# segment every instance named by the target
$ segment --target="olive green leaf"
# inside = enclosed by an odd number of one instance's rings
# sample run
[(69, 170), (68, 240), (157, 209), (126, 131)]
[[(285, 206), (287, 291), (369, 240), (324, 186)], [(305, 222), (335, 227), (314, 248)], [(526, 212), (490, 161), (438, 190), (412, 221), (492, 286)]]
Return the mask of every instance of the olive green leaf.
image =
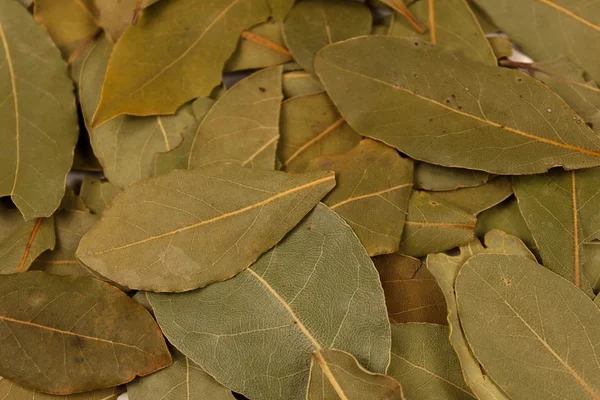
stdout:
[(277, 171), (266, 171), (230, 165), (221, 165), (190, 170), (178, 170), (132, 184), (118, 196), (103, 214), (100, 222), (83, 237), (76, 254), (84, 264), (117, 283), (135, 289), (163, 292), (178, 292), (190, 290), (232, 277), (249, 266), (264, 252), (273, 246), (307, 214), (335, 185), (334, 173), (321, 172), (292, 175)]
[(278, 146), (277, 157), (281, 162), (284, 170), (288, 172), (302, 172), (313, 158), (319, 156), (346, 152), (358, 144), (362, 138), (342, 118), (325, 92), (294, 97), (282, 103), (280, 127), (280, 140)]
[(196, 291), (180, 294), (147, 294), (160, 325), (170, 342), (225, 386), (250, 398), (304, 400), (309, 376), (310, 361), (313, 351), (334, 348), (352, 353), (364, 367), (376, 373), (385, 373), (388, 364), (391, 341), (383, 294), (376, 270), (357, 237), (343, 219), (324, 205), (320, 204), (278, 244), (250, 267), (233, 278)]
[(80, 191), (80, 197), (93, 214), (99, 215), (110, 205), (113, 200), (121, 191), (118, 187), (109, 182), (86, 175), (83, 179)]
[(502, 174), (530, 174), (544, 172), (550, 168), (561, 165), (569, 169), (592, 167), (600, 164), (600, 137), (585, 125), (576, 123), (578, 117), (563, 100), (538, 81), (519, 71), (494, 67), (457, 58), (417, 39), (409, 40), (394, 37), (368, 36), (330, 45), (321, 50), (315, 60), (316, 70), (328, 93), (348, 123), (358, 132), (391, 145), (415, 159), (445, 166), (482, 170)]
[(59, 207), (59, 210), (74, 210), (86, 212), (90, 212), (89, 208), (85, 204), (80, 196), (76, 195), (74, 191), (69, 187), (67, 185), (63, 198)]
[(548, 174), (513, 178), (514, 188), (520, 210), (538, 246), (544, 266), (572, 282), (592, 297), (591, 286), (583, 271), (584, 258), (583, 243), (597, 238), (600, 234), (600, 215), (598, 208), (598, 196), (600, 196), (600, 167), (578, 171), (551, 170)]
[(44, 30), (18, 2), (5, 0), (0, 3), (0, 66), (0, 122), (0, 140), (3, 152), (0, 158), (0, 196), (10, 196), (26, 220), (41, 217), (49, 217), (57, 209), (64, 194), (66, 176), (72, 165), (74, 148), (77, 141), (78, 125), (73, 85), (68, 76), (66, 65)]
[(476, 0), (467, 0), (468, 3), (471, 9), (483, 31), (487, 34), (492, 33), (497, 33), (501, 31), (493, 22), (489, 16), (476, 4), (473, 2)]
[(487, 182), (491, 176), (486, 172), (464, 169), (443, 167), (438, 165), (430, 164), (422, 162), (415, 162), (414, 188), (430, 191), (444, 191), (477, 186), (481, 185)]
[(584, 273), (587, 278), (590, 282), (595, 293), (600, 292), (600, 241), (594, 241), (583, 244), (584, 258)]
[(455, 288), (460, 322), (473, 353), (484, 367), (486, 372), (511, 399), (547, 399), (552, 397), (563, 399), (600, 399), (600, 367), (596, 356), (600, 340), (600, 309), (582, 292), (570, 282), (533, 261), (517, 256), (501, 254), (478, 254), (469, 259), (459, 271)]
[(485, 184), (475, 187), (463, 188), (450, 191), (439, 191), (430, 193), (447, 204), (463, 210), (473, 215), (477, 215), (482, 212), (500, 203), (505, 200), (513, 194), (511, 179), (508, 177), (498, 177)]
[(449, 341), (459, 358), (466, 383), (477, 397), (484, 400), (506, 400), (510, 399), (486, 374), (473, 354), (461, 328), (457, 312), (457, 304), (454, 291), (456, 278), (462, 266), (472, 255), (485, 252), (492, 253), (509, 254), (527, 258), (531, 260), (535, 260), (534, 256), (518, 238), (497, 230), (492, 230), (486, 234), (484, 240), (485, 248), (479, 241), (475, 241), (465, 246), (460, 246), (460, 253), (455, 256), (443, 254), (432, 254), (427, 257), (427, 267), (435, 277), (445, 297), (448, 309), (448, 322), (450, 329)]
[(404, 392), (408, 399), (432, 400), (445, 399), (459, 400), (468, 399), (478, 399), (471, 392), (465, 383), (458, 358), (448, 342), (448, 338), (450, 333), (448, 327), (440, 325), (420, 323), (410, 323), (406, 324), (391, 324), (392, 338), (391, 361), (388, 374), (402, 383)]
[(371, 30), (372, 18), (371, 12), (367, 6), (358, 2), (349, 2), (345, 0), (307, 0), (298, 3), (292, 8), (287, 16), (283, 25), (283, 35), (288, 48), (296, 61), (306, 71), (313, 72), (313, 61), (317, 51), (329, 44), (358, 36), (369, 34)]
[(122, 0), (118, 1), (110, 0), (93, 0), (97, 10), (98, 19), (98, 23), (103, 29), (105, 33), (111, 40), (114, 44), (119, 39), (126, 29), (130, 27), (132, 24), (133, 15), (136, 4), (140, 0)]
[[(3, 323), (0, 327), (0, 375), (28, 388), (51, 394), (68, 394), (111, 387), (131, 381), (135, 376), (143, 376), (170, 365), (171, 358), (160, 330), (148, 312), (116, 288), (98, 280), (86, 277), (63, 277), (36, 271), (0, 276), (0, 291), (3, 295), (3, 300), (0, 304), (0, 319)], [(60, 367), (56, 367), (56, 360), (61, 360)]]
[(373, 373), (363, 368), (351, 354), (343, 351), (331, 349), (316, 350), (311, 359), (310, 374), (306, 396), (306, 400), (337, 400), (341, 399), (350, 400), (379, 399), (401, 400), (405, 399), (403, 395), (402, 386), (393, 377)]
[(443, 294), (433, 276), (421, 261), (415, 258), (399, 254), (391, 254), (374, 257), (373, 261), (379, 273), (386, 300), (386, 304), (390, 321), (395, 323), (416, 322), (428, 322), (438, 324), (447, 324), (446, 317), (446, 303)]
[(492, 20), (506, 34), (527, 54), (535, 59), (542, 60), (551, 59), (563, 55), (572, 60), (577, 60), (580, 67), (588, 71), (594, 80), (600, 81), (600, 53), (591, 49), (600, 39), (600, 6), (595, 2), (590, 3), (585, 0), (572, 0), (568, 1), (546, 0), (503, 1), (491, 0), (473, 0)]
[(243, 30), (265, 20), (270, 12), (267, 0), (212, 0), (198, 2), (194, 0), (159, 1), (155, 6), (147, 8), (139, 22), (127, 29), (115, 46), (108, 65), (99, 103), (91, 124), (95, 127), (119, 115), (126, 114), (142, 116), (161, 114), (172, 114), (184, 103), (194, 98), (209, 95), (211, 90), (220, 83), (223, 66), (234, 50), (239, 36)]
[(287, 14), (294, 4), (295, 0), (268, 0), (271, 11), (272, 16), (278, 21), (283, 21)]
[(291, 60), (292, 56), (285, 46), (282, 34), (282, 23), (273, 20), (269, 20), (242, 32), (237, 48), (225, 65), (224, 70), (228, 72), (235, 71), (262, 68), (282, 64)]
[(425, 32), (426, 29), (423, 25), (412, 13), (409, 9), (404, 3), (404, 0), (381, 0), (381, 2), (388, 6), (399, 14), (402, 15), (411, 26), (414, 31), (421, 33)]
[(137, 379), (127, 385), (127, 391), (129, 400), (171, 400), (194, 399), (219, 400), (236, 400), (230, 390), (221, 385), (194, 363), (178, 351), (174, 351), (173, 356), (173, 364), (169, 367), (148, 376)]
[(200, 124), (193, 142), (189, 156), (189, 168), (197, 168), (225, 162), (261, 169), (274, 169), (277, 144), (279, 137), (279, 123), (282, 95), (281, 85), (282, 67), (278, 66), (261, 70), (235, 84), (212, 106)]
[(315, 76), (307, 72), (299, 70), (301, 71), (293, 71), (284, 73), (282, 81), (283, 94), (285, 98), (289, 98), (297, 96), (318, 93), (324, 91), (323, 86)]
[(39, 218), (34, 220), (24, 221), (18, 210), (14, 209), (0, 209), (0, 261), (0, 274), (9, 274), (28, 270), (36, 258), (45, 251), (54, 248), (56, 239), (55, 234), (54, 218)]
[(8, 400), (116, 400), (123, 391), (125, 390), (120, 387), (116, 387), (83, 393), (64, 396), (49, 395), (41, 392), (24, 388), (6, 379), (0, 379), (0, 398)]
[(507, 58), (513, 55), (513, 49), (512, 44), (508, 38), (504, 36), (492, 36), (487, 38), (494, 52), (495, 57), (498, 59)]
[(338, 155), (321, 156), (311, 161), (306, 171), (336, 171), (336, 186), (322, 201), (346, 220), (357, 235), (370, 256), (393, 253), (398, 250), (408, 206), (412, 190), (413, 164), (412, 160), (400, 156), (395, 149), (370, 139), (365, 139), (348, 152)]
[(53, 41), (61, 51), (65, 59), (70, 58), (71, 55), (75, 56), (99, 31), (98, 22), (95, 15), (95, 8), (92, 0), (36, 0), (34, 6), (34, 16), (36, 21), (45, 27), (46, 30)]
[(466, 0), (423, 0), (412, 3), (408, 8), (413, 15), (428, 29), (423, 33), (419, 33), (414, 30), (406, 19), (397, 14), (392, 14), (387, 34), (391, 36), (406, 37), (416, 37), (430, 42), (450, 52), (459, 53), (468, 59), (496, 67), (497, 61), (492, 49), (484, 33), (472, 12)]
[(591, 125), (596, 132), (600, 134), (600, 89), (596, 83), (587, 79), (585, 72), (563, 56), (553, 60), (535, 63), (533, 72), (535, 77), (546, 84), (566, 101), (569, 105), (581, 118), (585, 122)]
[(80, 87), (80, 97), (82, 105), (82, 110), (89, 130), (92, 146), (96, 155), (103, 166), (105, 175), (110, 182), (122, 189), (135, 181), (149, 177), (154, 174), (154, 163), (157, 153), (168, 151), (173, 149), (182, 142), (188, 131), (196, 131), (197, 123), (189, 107), (182, 107), (175, 116), (136, 117), (128, 116), (121, 116), (97, 128), (91, 128), (89, 123), (94, 109), (99, 100), (100, 87), (103, 80), (107, 62), (113, 46), (106, 38), (101, 38), (90, 53), (84, 64), (81, 72)]
[(451, 205), (446, 204), (441, 200), (427, 192), (419, 191), (413, 191), (409, 201), (408, 210), (400, 244), (399, 253), (416, 257), (420, 257), (432, 253), (441, 252), (472, 241), (474, 237), (475, 218), (470, 214)]

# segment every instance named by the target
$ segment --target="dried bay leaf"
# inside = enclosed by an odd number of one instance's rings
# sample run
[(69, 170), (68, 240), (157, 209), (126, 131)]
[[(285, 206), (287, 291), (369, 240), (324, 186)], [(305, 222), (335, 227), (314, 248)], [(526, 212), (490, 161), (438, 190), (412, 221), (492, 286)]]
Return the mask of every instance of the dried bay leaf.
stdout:
[(281, 85), (282, 67), (278, 66), (261, 70), (240, 81), (227, 91), (209, 110), (199, 126), (190, 151), (189, 160), (189, 168), (197, 168), (225, 162), (261, 169), (274, 169), (277, 144), (279, 137), (279, 121), (282, 96)]
[(26, 9), (15, 1), (3, 0), (0, 4), (0, 66), (0, 100), (0, 138), (4, 151), (0, 160), (0, 196), (10, 196), (26, 220), (41, 217), (49, 217), (57, 209), (64, 194), (66, 176), (72, 165), (74, 148), (77, 141), (78, 126), (73, 85), (68, 76), (66, 65), (43, 28), (36, 23)]
[(367, 35), (371, 30), (372, 18), (370, 10), (365, 5), (358, 2), (350, 2), (343, 0), (306, 0), (296, 4), (290, 11), (283, 24), (283, 35), (288, 48), (296, 61), (306, 71), (313, 72), (313, 61), (317, 51), (329, 44), (358, 36)]
[(230, 390), (221, 385), (205, 372), (197, 365), (191, 361), (178, 351), (173, 351), (173, 364), (169, 367), (150, 375), (133, 381), (127, 385), (127, 392), (130, 400), (170, 400), (193, 399), (220, 400), (236, 400)]
[(89, 213), (90, 211), (85, 204), (80, 196), (76, 195), (74, 191), (69, 187), (67, 185), (63, 198), (59, 207), (59, 210), (73, 210), (87, 212)]
[(318, 93), (325, 90), (319, 80), (313, 75), (307, 72), (301, 70), (299, 71), (293, 71), (284, 73), (282, 81), (282, 86), (284, 97), (289, 98), (297, 96)]
[(310, 161), (318, 156), (347, 152), (360, 142), (361, 136), (349, 126), (339, 114), (336, 108), (325, 92), (295, 97), (282, 102), (280, 129), (280, 140), (278, 146), (277, 156), (282, 164), (282, 169), (288, 172), (303, 172)]
[(481, 171), (444, 167), (437, 165), (420, 162), (415, 162), (414, 188), (430, 191), (440, 191), (453, 190), (462, 188), (478, 186), (487, 182), (491, 177), (488, 173)]
[(24, 388), (6, 379), (0, 379), (0, 398), (8, 400), (116, 400), (124, 390), (120, 387), (116, 387), (71, 395), (62, 396), (46, 394), (41, 392)]
[(223, 66), (234, 50), (239, 36), (243, 30), (266, 20), (270, 12), (267, 0), (211, 0), (199, 2), (192, 0), (171, 0), (160, 2), (146, 10), (138, 23), (128, 28), (116, 45), (108, 65), (99, 103), (92, 120), (92, 126), (96, 127), (119, 115), (126, 114), (142, 116), (161, 114), (172, 114), (184, 103), (194, 98), (209, 95), (211, 90), (220, 83)]
[(496, 58), (499, 59), (511, 57), (513, 54), (513, 49), (512, 44), (508, 38), (503, 36), (491, 36), (487, 38), (494, 52)]
[(250, 267), (233, 278), (195, 291), (179, 294), (147, 294), (161, 327), (171, 343), (224, 385), (251, 398), (305, 399), (311, 358), (313, 351), (332, 348), (352, 353), (364, 367), (376, 373), (384, 373), (389, 362), (390, 335), (383, 294), (375, 268), (358, 239), (343, 219), (324, 205), (320, 204), (278, 244)]
[(457, 304), (455, 294), (455, 286), (456, 278), (462, 266), (472, 255), (485, 252), (495, 254), (508, 254), (535, 260), (534, 256), (518, 238), (497, 230), (492, 230), (486, 234), (484, 240), (485, 248), (479, 241), (475, 241), (465, 246), (460, 246), (460, 254), (453, 256), (445, 254), (432, 254), (427, 257), (427, 267), (435, 277), (445, 297), (448, 309), (448, 324), (450, 328), (450, 334), (449, 339), (451, 344), (458, 356), (466, 383), (476, 396), (481, 399), (506, 400), (510, 399), (486, 374), (472, 352), (462, 330), (458, 316)]
[(272, 16), (278, 21), (283, 21), (285, 17), (294, 4), (295, 0), (268, 0), (271, 11)]
[(474, 239), (475, 218), (467, 212), (453, 206), (446, 204), (441, 200), (427, 192), (419, 191), (413, 191), (409, 201), (408, 210), (400, 244), (399, 253), (417, 257), (424, 256), (428, 254), (444, 251), (469, 242)]
[[(68, 394), (110, 387), (128, 382), (138, 375), (146, 375), (171, 364), (171, 358), (159, 328), (148, 313), (119, 290), (103, 282), (88, 277), (62, 277), (35, 271), (0, 276), (0, 292), (4, 293), (0, 308), (0, 319), (4, 322), (0, 327), (0, 375), (28, 388), (52, 394)], [(61, 360), (62, 368), (56, 368), (55, 360)], [(40, 340), (45, 345), (39, 348)]]
[(530, 174), (542, 172), (559, 165), (569, 169), (592, 167), (600, 164), (600, 138), (584, 124), (576, 124), (577, 115), (556, 95), (538, 81), (520, 72), (462, 60), (415, 39), (410, 41), (394, 37), (368, 36), (330, 45), (320, 51), (315, 60), (316, 70), (328, 93), (348, 123), (359, 133), (391, 145), (413, 158), (444, 166), (474, 169), (500, 174)]
[[(308, 213), (335, 184), (334, 173), (321, 172), (291, 175), (282, 172), (258, 170), (231, 165), (220, 165), (190, 170), (178, 170), (132, 184), (118, 196), (103, 214), (100, 222), (83, 237), (77, 251), (77, 257), (87, 266), (117, 283), (135, 289), (162, 292), (178, 292), (190, 290), (232, 277), (249, 266), (264, 252), (274, 245)], [(157, 216), (161, 222), (156, 224)]]
[(114, 44), (119, 39), (126, 29), (132, 25), (132, 17), (138, 0), (121, 0), (117, 1), (111, 0), (93, 0), (97, 11), (98, 19), (98, 23), (103, 29), (105, 33), (111, 40)]
[(449, 331), (448, 327), (439, 325), (419, 323), (410, 323), (406, 324), (392, 324), (392, 338), (391, 361), (388, 374), (402, 383), (404, 392), (408, 399), (432, 400), (445, 399), (477, 399), (465, 383), (458, 358), (448, 342)]
[(456, 282), (456, 295), (460, 322), (473, 353), (484, 367), (486, 372), (511, 399), (546, 399), (550, 397), (565, 399), (600, 398), (600, 367), (597, 362), (596, 354), (600, 336), (600, 309), (583, 293), (571, 283), (533, 261), (521, 257), (501, 254), (478, 254), (469, 259), (460, 270)]
[(412, 160), (401, 157), (394, 148), (366, 138), (348, 152), (338, 155), (321, 156), (311, 161), (306, 171), (336, 171), (336, 186), (322, 201), (346, 220), (357, 235), (370, 256), (393, 253), (398, 250), (409, 200), (412, 191), (413, 165)]
[[(109, 181), (121, 189), (138, 180), (153, 176), (155, 158), (158, 153), (171, 150), (181, 143), (188, 131), (196, 131), (197, 123), (189, 107), (182, 107), (174, 116), (137, 117), (127, 116), (120, 116), (99, 127), (90, 129), (89, 133), (94, 152), (103, 166), (105, 175)], [(82, 109), (88, 128), (95, 107), (99, 100), (100, 89), (111, 50), (113, 46), (106, 38), (102, 38), (97, 43), (95, 47), (90, 53), (82, 68), (80, 83), (80, 96), (82, 104)]]
[(600, 241), (594, 241), (583, 244), (584, 256), (584, 273), (587, 278), (590, 282), (595, 293), (600, 292)]
[(415, 258), (399, 254), (391, 254), (374, 257), (373, 261), (379, 273), (386, 300), (386, 304), (390, 321), (394, 323), (419, 322), (427, 322), (446, 325), (446, 304), (444, 296), (434, 278), (421, 261)]
[(344, 399), (349, 400), (380, 399), (401, 400), (405, 399), (401, 385), (393, 377), (373, 373), (363, 368), (351, 354), (339, 350), (328, 349), (315, 351), (311, 359), (310, 376), (307, 391), (306, 400), (333, 400)]
[(109, 206), (114, 198), (122, 191), (110, 182), (95, 178), (86, 175), (83, 179), (80, 191), (80, 197), (93, 214), (101, 215), (105, 208)]

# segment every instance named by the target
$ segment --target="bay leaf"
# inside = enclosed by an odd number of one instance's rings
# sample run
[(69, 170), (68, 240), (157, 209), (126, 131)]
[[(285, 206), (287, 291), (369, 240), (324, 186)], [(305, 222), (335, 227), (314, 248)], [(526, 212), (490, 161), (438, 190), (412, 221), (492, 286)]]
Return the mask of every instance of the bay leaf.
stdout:
[(282, 169), (288, 172), (303, 172), (310, 161), (318, 156), (347, 152), (360, 142), (361, 136), (349, 126), (339, 114), (336, 108), (325, 92), (294, 97), (282, 103), (280, 127), (280, 140), (278, 145), (277, 156), (282, 164)]
[(584, 273), (587, 278), (590, 282), (595, 293), (600, 292), (600, 241), (594, 241), (583, 244), (584, 258)]
[(89, 213), (90, 211), (85, 204), (80, 196), (76, 195), (74, 191), (69, 187), (67, 185), (63, 198), (59, 207), (60, 210), (73, 210), (87, 212)]
[(104, 169), (104, 173), (108, 180), (121, 189), (136, 181), (153, 175), (155, 158), (158, 153), (171, 150), (181, 143), (188, 130), (194, 132), (197, 127), (197, 122), (188, 106), (184, 107), (172, 116), (135, 117), (127, 116), (120, 116), (97, 128), (91, 128), (90, 123), (93, 111), (99, 100), (100, 89), (109, 57), (113, 46), (106, 38), (101, 38), (88, 56), (81, 71), (80, 86), (80, 97), (82, 105), (82, 109), (88, 128), (93, 149)]
[(413, 2), (408, 8), (414, 17), (423, 24), (427, 31), (420, 33), (414, 30), (406, 19), (398, 14), (392, 14), (387, 32), (389, 36), (408, 37), (415, 37), (432, 43), (450, 52), (458, 53), (468, 59), (496, 67), (497, 61), (492, 49), (484, 33), (466, 0), (422, 0)]
[(124, 390), (120, 387), (114, 387), (95, 391), (63, 396), (46, 394), (41, 392), (24, 388), (6, 379), (0, 379), (0, 398), (8, 400), (116, 400)]
[[(51, 394), (68, 394), (111, 387), (130, 381), (137, 375), (146, 375), (171, 364), (171, 358), (159, 328), (148, 313), (119, 290), (103, 282), (88, 277), (61, 277), (34, 270), (24, 273), (0, 276), (0, 292), (4, 293), (0, 308), (0, 319), (4, 322), (0, 328), (0, 374), (6, 378), (29, 388)], [(55, 360), (61, 360), (62, 367), (56, 368)]]
[(486, 372), (511, 399), (546, 399), (550, 397), (565, 399), (600, 398), (600, 367), (596, 361), (596, 354), (600, 336), (600, 309), (582, 292), (570, 282), (533, 261), (521, 257), (501, 254), (479, 254), (470, 258), (461, 268), (456, 281), (456, 297), (460, 322), (473, 353), (484, 367)]
[(160, 2), (146, 9), (139, 22), (127, 29), (115, 46), (108, 65), (99, 103), (92, 120), (92, 126), (96, 127), (119, 115), (126, 114), (142, 116), (161, 114), (172, 114), (184, 103), (194, 98), (209, 95), (211, 90), (221, 82), (221, 70), (235, 48), (239, 36), (243, 30), (266, 20), (270, 12), (267, 0), (210, 0), (199, 2), (192, 0), (171, 0)]
[(517, 238), (498, 230), (493, 230), (485, 234), (484, 241), (485, 247), (477, 240), (467, 245), (461, 246), (459, 255), (432, 254), (427, 257), (427, 267), (435, 277), (445, 297), (448, 309), (448, 323), (450, 330), (449, 340), (459, 359), (466, 383), (476, 396), (480, 399), (506, 400), (511, 399), (488, 376), (475, 357), (464, 335), (458, 316), (457, 303), (455, 295), (455, 282), (460, 269), (469, 258), (478, 253), (507, 254), (526, 258), (532, 260), (536, 259), (523, 243)]
[(291, 175), (282, 172), (258, 170), (231, 165), (175, 171), (135, 183), (122, 192), (104, 212), (100, 221), (82, 238), (76, 255), (85, 265), (119, 284), (135, 289), (162, 292), (178, 292), (190, 290), (232, 277), (249, 266), (264, 252), (274, 245), (306, 215), (335, 184), (334, 173), (321, 172)]
[(404, 3), (404, 0), (381, 0), (381, 4), (382, 3), (388, 6), (399, 14), (403, 16), (412, 27), (414, 31), (421, 33), (425, 32), (426, 29), (423, 25), (412, 13), (409, 9)]
[(105, 33), (113, 43), (117, 42), (126, 29), (131, 26), (135, 8), (139, 0), (121, 0), (117, 1), (111, 0), (93, 0), (95, 6), (97, 10), (98, 19), (98, 23), (103, 29)]
[(511, 178), (502, 176), (504, 177), (498, 177), (482, 185), (474, 187), (457, 189), (450, 191), (439, 191), (430, 193), (447, 204), (463, 210), (473, 215), (477, 215), (483, 211), (489, 209), (505, 200), (513, 194)]
[(385, 296), (389, 319), (393, 323), (420, 322), (428, 322), (443, 325), (447, 324), (446, 317), (446, 304), (444, 296), (434, 278), (427, 268), (419, 259), (396, 253), (374, 257), (373, 261), (379, 273)]
[(154, 315), (154, 313), (152, 309), (152, 307), (149, 302), (146, 295), (147, 292), (143, 291), (137, 291), (131, 298), (146, 309), (147, 310), (153, 315)]
[(462, 188), (478, 186), (487, 182), (492, 177), (488, 173), (481, 171), (444, 167), (437, 165), (420, 162), (415, 162), (414, 188), (430, 191), (440, 191), (453, 190)]
[(113, 200), (121, 191), (118, 187), (109, 182), (86, 175), (83, 179), (80, 191), (80, 197), (93, 214), (99, 215), (110, 205)]
[(539, 249), (544, 266), (572, 282), (590, 296), (592, 296), (592, 288), (583, 271), (584, 258), (583, 243), (597, 238), (600, 233), (600, 218), (597, 197), (600, 193), (600, 167), (578, 171), (551, 170), (548, 174), (513, 178), (514, 188), (520, 211)]
[(377, 373), (384, 373), (389, 362), (390, 335), (383, 294), (375, 268), (358, 239), (343, 219), (324, 205), (320, 204), (278, 244), (250, 267), (233, 278), (195, 291), (181, 294), (147, 294), (161, 327), (171, 343), (224, 385), (250, 398), (279, 399), (304, 399), (309, 376), (310, 361), (314, 351), (333, 348), (354, 354), (363, 367)]
[(408, 210), (400, 244), (399, 253), (416, 257), (420, 257), (429, 254), (444, 251), (468, 243), (474, 239), (475, 218), (467, 212), (453, 206), (446, 204), (441, 200), (427, 192), (419, 191), (413, 191), (409, 201)]
[(66, 65), (45, 31), (18, 2), (5, 0), (0, 3), (0, 65), (4, 66), (0, 71), (0, 118), (0, 140), (3, 144), (3, 153), (0, 159), (0, 196), (10, 196), (26, 220), (41, 217), (49, 217), (57, 209), (64, 194), (66, 176), (72, 165), (74, 148), (77, 141), (78, 124), (72, 83), (68, 76)]
[(224, 70), (228, 72), (234, 71), (263, 68), (285, 63), (292, 59), (291, 53), (287, 49), (284, 42), (282, 34), (282, 23), (274, 20), (269, 20), (242, 32), (238, 45), (236, 49), (225, 65)]
[(494, 54), (497, 59), (507, 58), (513, 56), (513, 49), (512, 44), (508, 38), (504, 36), (498, 36), (491, 36), (487, 38), (493, 50)]
[(301, 70), (299, 71), (292, 71), (283, 74), (282, 85), (283, 93), (285, 98), (289, 98), (297, 96), (318, 93), (325, 90), (319, 80), (313, 75), (307, 72)]
[(357, 235), (370, 256), (393, 253), (398, 250), (408, 206), (412, 190), (413, 164), (412, 160), (400, 156), (395, 149), (370, 139), (364, 139), (354, 148), (344, 154), (322, 156), (312, 160), (305, 171), (336, 171), (336, 186), (322, 201), (342, 217), (347, 222)]
[(189, 168), (197, 168), (225, 162), (261, 169), (274, 170), (277, 144), (279, 137), (279, 121), (282, 96), (281, 85), (282, 67), (278, 66), (261, 70), (240, 81), (227, 91), (209, 110), (199, 126), (190, 151), (189, 160)]
[(297, 3), (289, 12), (283, 24), (283, 34), (285, 42), (295, 61), (306, 71), (313, 72), (313, 62), (317, 51), (329, 44), (358, 36), (367, 35), (371, 32), (372, 19), (371, 12), (367, 6), (358, 2), (350, 2), (343, 0), (307, 0)]
[(473, 0), (492, 20), (506, 34), (527, 54), (534, 59), (542, 60), (555, 58), (563, 55), (572, 60), (577, 60), (580, 67), (588, 71), (594, 80), (600, 81), (600, 52), (590, 51), (590, 47), (600, 40), (600, 5), (582, 0), (561, 1), (541, 0), (527, 0), (516, 2), (499, 2), (495, 0)]
[(324, 350), (316, 350), (311, 359), (310, 376), (306, 396), (306, 400), (336, 400), (340, 399), (351, 400), (376, 399), (388, 399), (401, 400), (405, 399), (401, 385), (393, 377), (373, 373), (363, 368), (351, 354), (339, 350), (328, 349)]
[(484, 32), (487, 34), (492, 33), (496, 33), (501, 31), (493, 22), (489, 16), (472, 0), (467, 0), (471, 10), (477, 19)]
[(404, 392), (408, 399), (430, 400), (447, 399), (457, 400), (462, 399), (478, 399), (465, 384), (458, 358), (448, 342), (448, 338), (450, 334), (448, 327), (440, 325), (419, 323), (408, 323), (406, 324), (391, 324), (392, 338), (391, 360), (388, 374), (402, 383)]
[(268, 0), (272, 15), (275, 19), (279, 21), (283, 21), (285, 17), (294, 4), (295, 0)]
[(193, 399), (222, 400), (236, 400), (230, 390), (221, 385), (205, 372), (197, 365), (191, 361), (178, 351), (173, 351), (173, 364), (169, 367), (148, 376), (137, 379), (127, 385), (127, 392), (130, 400), (170, 400)]
[(328, 93), (348, 123), (360, 134), (382, 141), (397, 148), (412, 158), (444, 166), (474, 169), (500, 174), (527, 174), (540, 173), (559, 165), (569, 169), (592, 167), (600, 164), (600, 137), (585, 125), (576, 123), (577, 116), (563, 100), (538, 81), (518, 71), (499, 68), (460, 59), (415, 39), (408, 40), (392, 37), (368, 36), (330, 45), (320, 51), (315, 60), (315, 68)]
[(34, 220), (24, 221), (19, 211), (15, 209), (0, 209), (0, 259), (2, 262), (0, 265), (0, 274), (9, 274), (20, 272), (27, 271), (36, 258), (42, 253), (55, 247), (55, 235), (54, 218), (39, 218)]
[(535, 62), (534, 76), (546, 84), (564, 99), (575, 112), (598, 133), (600, 133), (600, 89), (596, 83), (586, 78), (586, 73), (565, 57), (561, 57), (548, 61)]

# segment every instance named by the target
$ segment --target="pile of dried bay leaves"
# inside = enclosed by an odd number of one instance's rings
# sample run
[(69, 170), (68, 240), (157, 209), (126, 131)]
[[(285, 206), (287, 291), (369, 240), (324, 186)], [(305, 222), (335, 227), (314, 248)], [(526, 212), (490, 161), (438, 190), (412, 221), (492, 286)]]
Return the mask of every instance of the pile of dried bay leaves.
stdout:
[[(411, 399), (416, 400), (600, 399), (600, 271), (600, 90), (594, 81), (600, 81), (600, 2), (585, 0), (187, 0), (0, 0), (0, 255), (0, 400), (219, 400), (231, 399), (329, 400)], [(514, 58), (517, 48), (536, 62)]]

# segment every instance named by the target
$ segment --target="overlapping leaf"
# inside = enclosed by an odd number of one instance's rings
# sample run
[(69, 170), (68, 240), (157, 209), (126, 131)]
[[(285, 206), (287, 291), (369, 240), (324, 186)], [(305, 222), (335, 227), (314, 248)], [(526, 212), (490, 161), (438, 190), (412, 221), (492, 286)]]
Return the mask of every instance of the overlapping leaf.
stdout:
[(24, 388), (6, 379), (0, 379), (0, 398), (14, 400), (116, 400), (124, 390), (120, 387), (116, 387), (78, 394), (63, 396), (50, 395), (37, 391)]
[(289, 98), (297, 96), (318, 93), (324, 91), (323, 86), (315, 76), (305, 71), (292, 71), (284, 74), (282, 80), (282, 86), (284, 97)]
[(444, 167), (437, 165), (420, 162), (415, 162), (414, 188), (430, 191), (444, 191), (477, 186), (484, 184), (490, 179), (490, 174), (480, 171)]
[(99, 179), (88, 176), (85, 176), (82, 182), (82, 185), (80, 191), (80, 197), (93, 214), (100, 215), (112, 202), (112, 201), (121, 191), (118, 187), (107, 181), (103, 181)]

